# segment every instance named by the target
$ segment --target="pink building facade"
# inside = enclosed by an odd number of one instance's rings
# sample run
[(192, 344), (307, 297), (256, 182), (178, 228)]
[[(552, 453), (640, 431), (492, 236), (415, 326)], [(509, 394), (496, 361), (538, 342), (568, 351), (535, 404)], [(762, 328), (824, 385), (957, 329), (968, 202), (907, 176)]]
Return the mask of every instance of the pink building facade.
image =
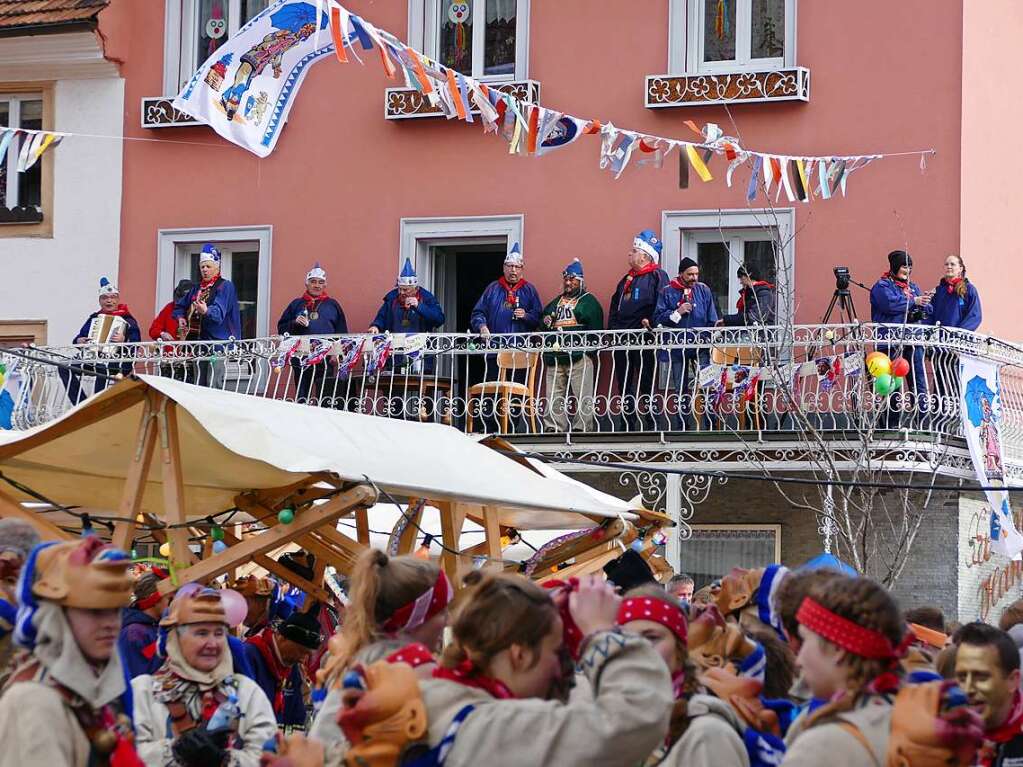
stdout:
[[(177, 126), (156, 97), (169, 95), (211, 48), (204, 22), (219, 15), (231, 31), (266, 4), (244, 0), (115, 0), (99, 19), (108, 57), (119, 61), (125, 84), (125, 136), (151, 140), (125, 142), (120, 274), (121, 291), (143, 321), (160, 309), (204, 240), (215, 240), (229, 253), (227, 269), (242, 291), (245, 335), (272, 333), (282, 308), (302, 291), (304, 274), (317, 259), (328, 270), (330, 291), (344, 306), (352, 331), (365, 330), (406, 255), (446, 306), (449, 331), (465, 331), (467, 310), (484, 284), (499, 274), (500, 254), (521, 238), (527, 275), (547, 301), (559, 291), (561, 269), (575, 257), (583, 260), (589, 289), (607, 304), (636, 231), (651, 227), (666, 242), (662, 263), (672, 276), (683, 254), (696, 257), (722, 308), (735, 306), (737, 262), (766, 257), (764, 227), (777, 227), (791, 250), (791, 313), (799, 323), (819, 322), (834, 289), (833, 266), (843, 265), (868, 286), (886, 269), (886, 252), (906, 247), (917, 261), (914, 277), (926, 290), (937, 284), (945, 255), (977, 242), (964, 256), (984, 298), (999, 289), (983, 235), (966, 240), (963, 158), (969, 148), (963, 113), (963, 13), (956, 3), (936, 13), (932, 2), (837, 4), (788, 0), (725, 0), (719, 22), (717, 0), (660, 0), (642, 3), (580, 1), (474, 0), (469, 15), (488, 22), (463, 29), (461, 67), (492, 80), (527, 83), (550, 108), (656, 135), (692, 138), (683, 122), (716, 123), (748, 147), (785, 155), (858, 154), (934, 149), (921, 170), (920, 155), (886, 158), (850, 176), (847, 197), (803, 203), (745, 203), (745, 177), (728, 189), (722, 159), (710, 164), (715, 180), (680, 188), (676, 154), (660, 169), (630, 166), (619, 180), (598, 168), (599, 139), (587, 135), (567, 149), (541, 158), (510, 157), (505, 144), (478, 127), (427, 116), (393, 118), (408, 106), (372, 55), (364, 66), (328, 60), (311, 69), (274, 154), (263, 161), (219, 139), (207, 127)], [(437, 57), (454, 55), (446, 0), (375, 3), (352, 0), (350, 9)], [(752, 84), (743, 103), (706, 103), (743, 73)], [(984, 331), (1012, 335), (1012, 324), (986, 299)], [(869, 317), (868, 295), (854, 288), (859, 317)]]

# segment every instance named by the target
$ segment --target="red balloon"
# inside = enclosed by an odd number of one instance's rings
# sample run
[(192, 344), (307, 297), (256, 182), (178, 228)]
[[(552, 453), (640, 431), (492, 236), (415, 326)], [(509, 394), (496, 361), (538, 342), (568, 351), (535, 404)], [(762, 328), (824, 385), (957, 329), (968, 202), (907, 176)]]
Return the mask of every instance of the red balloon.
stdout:
[(905, 377), (910, 371), (910, 366), (908, 362), (905, 358), (900, 357), (892, 360), (891, 371), (891, 375), (898, 377)]

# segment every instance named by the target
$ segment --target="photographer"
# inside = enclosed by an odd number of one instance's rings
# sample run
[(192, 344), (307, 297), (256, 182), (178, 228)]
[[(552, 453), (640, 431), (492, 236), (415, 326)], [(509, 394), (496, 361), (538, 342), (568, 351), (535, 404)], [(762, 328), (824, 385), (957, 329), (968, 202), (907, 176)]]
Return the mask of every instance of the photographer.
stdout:
[[(917, 284), (909, 280), (913, 264), (909, 254), (900, 249), (888, 254), (889, 268), (873, 286), (870, 293), (872, 322), (891, 325), (918, 325), (927, 323), (932, 313), (931, 301), (932, 293), (923, 293)], [(924, 365), (923, 348), (906, 345), (907, 337), (912, 337), (911, 332), (901, 333), (890, 328), (877, 330), (877, 337), (892, 339), (887, 343), (879, 343), (876, 348), (893, 359), (902, 356), (910, 362), (910, 371), (906, 378), (907, 390), (912, 391), (917, 401), (917, 411), (922, 417), (928, 410), (927, 396), (928, 390)], [(886, 425), (891, 428), (898, 426), (898, 416), (889, 411)]]

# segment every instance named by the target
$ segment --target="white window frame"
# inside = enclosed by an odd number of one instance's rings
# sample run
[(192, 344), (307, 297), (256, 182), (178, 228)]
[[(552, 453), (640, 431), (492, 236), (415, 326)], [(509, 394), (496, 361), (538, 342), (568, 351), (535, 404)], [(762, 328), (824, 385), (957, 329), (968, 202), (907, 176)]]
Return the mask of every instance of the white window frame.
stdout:
[(668, 26), (669, 42), (669, 75), (724, 74), (748, 71), (759, 71), (795, 67), (796, 60), (798, 0), (785, 0), (785, 34), (784, 55), (779, 58), (751, 59), (752, 44), (751, 28), (752, 0), (730, 0), (736, 3), (736, 60), (726, 62), (704, 62), (704, 15), (708, 3), (717, 0), (669, 0), (669, 22)]
[(231, 253), (235, 250), (251, 250), (255, 246), (259, 254), (258, 279), (258, 292), (256, 312), (256, 337), (270, 336), (272, 225), (243, 227), (223, 227), (199, 229), (161, 229), (158, 233), (158, 262), (155, 306), (159, 308), (171, 300), (176, 282), (176, 274), (191, 272), (187, 247), (208, 242), (216, 243), (223, 253), (222, 274), (225, 279), (230, 279)]
[[(662, 239), (665, 254), (661, 266), (671, 275), (676, 275), (681, 253), (696, 260), (696, 246), (698, 242), (748, 240), (760, 240), (772, 237), (765, 229), (776, 231), (782, 246), (782, 262), (777, 265), (775, 280), (777, 301), (776, 324), (785, 324), (793, 318), (794, 275), (795, 263), (795, 208), (767, 209), (662, 211)], [(733, 280), (736, 284), (730, 295), (738, 296), (737, 278), (734, 274), (734, 270), (730, 270), (730, 292)], [(784, 262), (789, 265), (788, 271), (784, 267)], [(735, 269), (740, 265), (736, 259)]]
[[(176, 95), (195, 72), (195, 65), (192, 58), (196, 44), (196, 17), (198, 0), (166, 0), (165, 13), (164, 74), (164, 95), (171, 96)], [(241, 0), (223, 0), (227, 5), (227, 16), (228, 24), (227, 39), (235, 35), (240, 28), (241, 8)]]
[[(516, 42), (515, 71), (513, 75), (483, 76), (485, 25), (473, 23), (473, 63), (471, 77), (484, 82), (507, 82), (528, 80), (530, 0), (517, 0), (516, 17)], [(438, 60), (440, 43), (440, 13), (447, 0), (409, 0), (409, 44), (432, 59)], [(473, 3), (472, 18), (485, 18), (486, 0), (469, 0)]]
[[(9, 210), (21, 205), (18, 199), (20, 175), (17, 170), (19, 154), (25, 140), (31, 140), (31, 136), (18, 134), (12, 141), (7, 151), (4, 161), (7, 165), (6, 184), (4, 199), (4, 204)], [(37, 101), (41, 102), (43, 110), (47, 107), (43, 92), (18, 93), (6, 93), (0, 92), (0, 102), (8, 103), (8, 114), (7, 127), (15, 128), (20, 127), (21, 118), (20, 113), (21, 103), (27, 101)], [(45, 213), (41, 206), (36, 206), (37, 210)]]

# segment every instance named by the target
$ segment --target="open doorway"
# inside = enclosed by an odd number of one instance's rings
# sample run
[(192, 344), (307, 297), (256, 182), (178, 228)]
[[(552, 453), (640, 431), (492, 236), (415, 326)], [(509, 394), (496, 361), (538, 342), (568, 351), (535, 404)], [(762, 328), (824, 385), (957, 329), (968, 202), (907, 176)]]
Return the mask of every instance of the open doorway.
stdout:
[(506, 242), (488, 244), (448, 244), (433, 246), (432, 251), (438, 299), (444, 307), (447, 319), (443, 329), (447, 332), (467, 332), (470, 328), (470, 318), (473, 308), (488, 285), (501, 276), (504, 257), (507, 251)]

